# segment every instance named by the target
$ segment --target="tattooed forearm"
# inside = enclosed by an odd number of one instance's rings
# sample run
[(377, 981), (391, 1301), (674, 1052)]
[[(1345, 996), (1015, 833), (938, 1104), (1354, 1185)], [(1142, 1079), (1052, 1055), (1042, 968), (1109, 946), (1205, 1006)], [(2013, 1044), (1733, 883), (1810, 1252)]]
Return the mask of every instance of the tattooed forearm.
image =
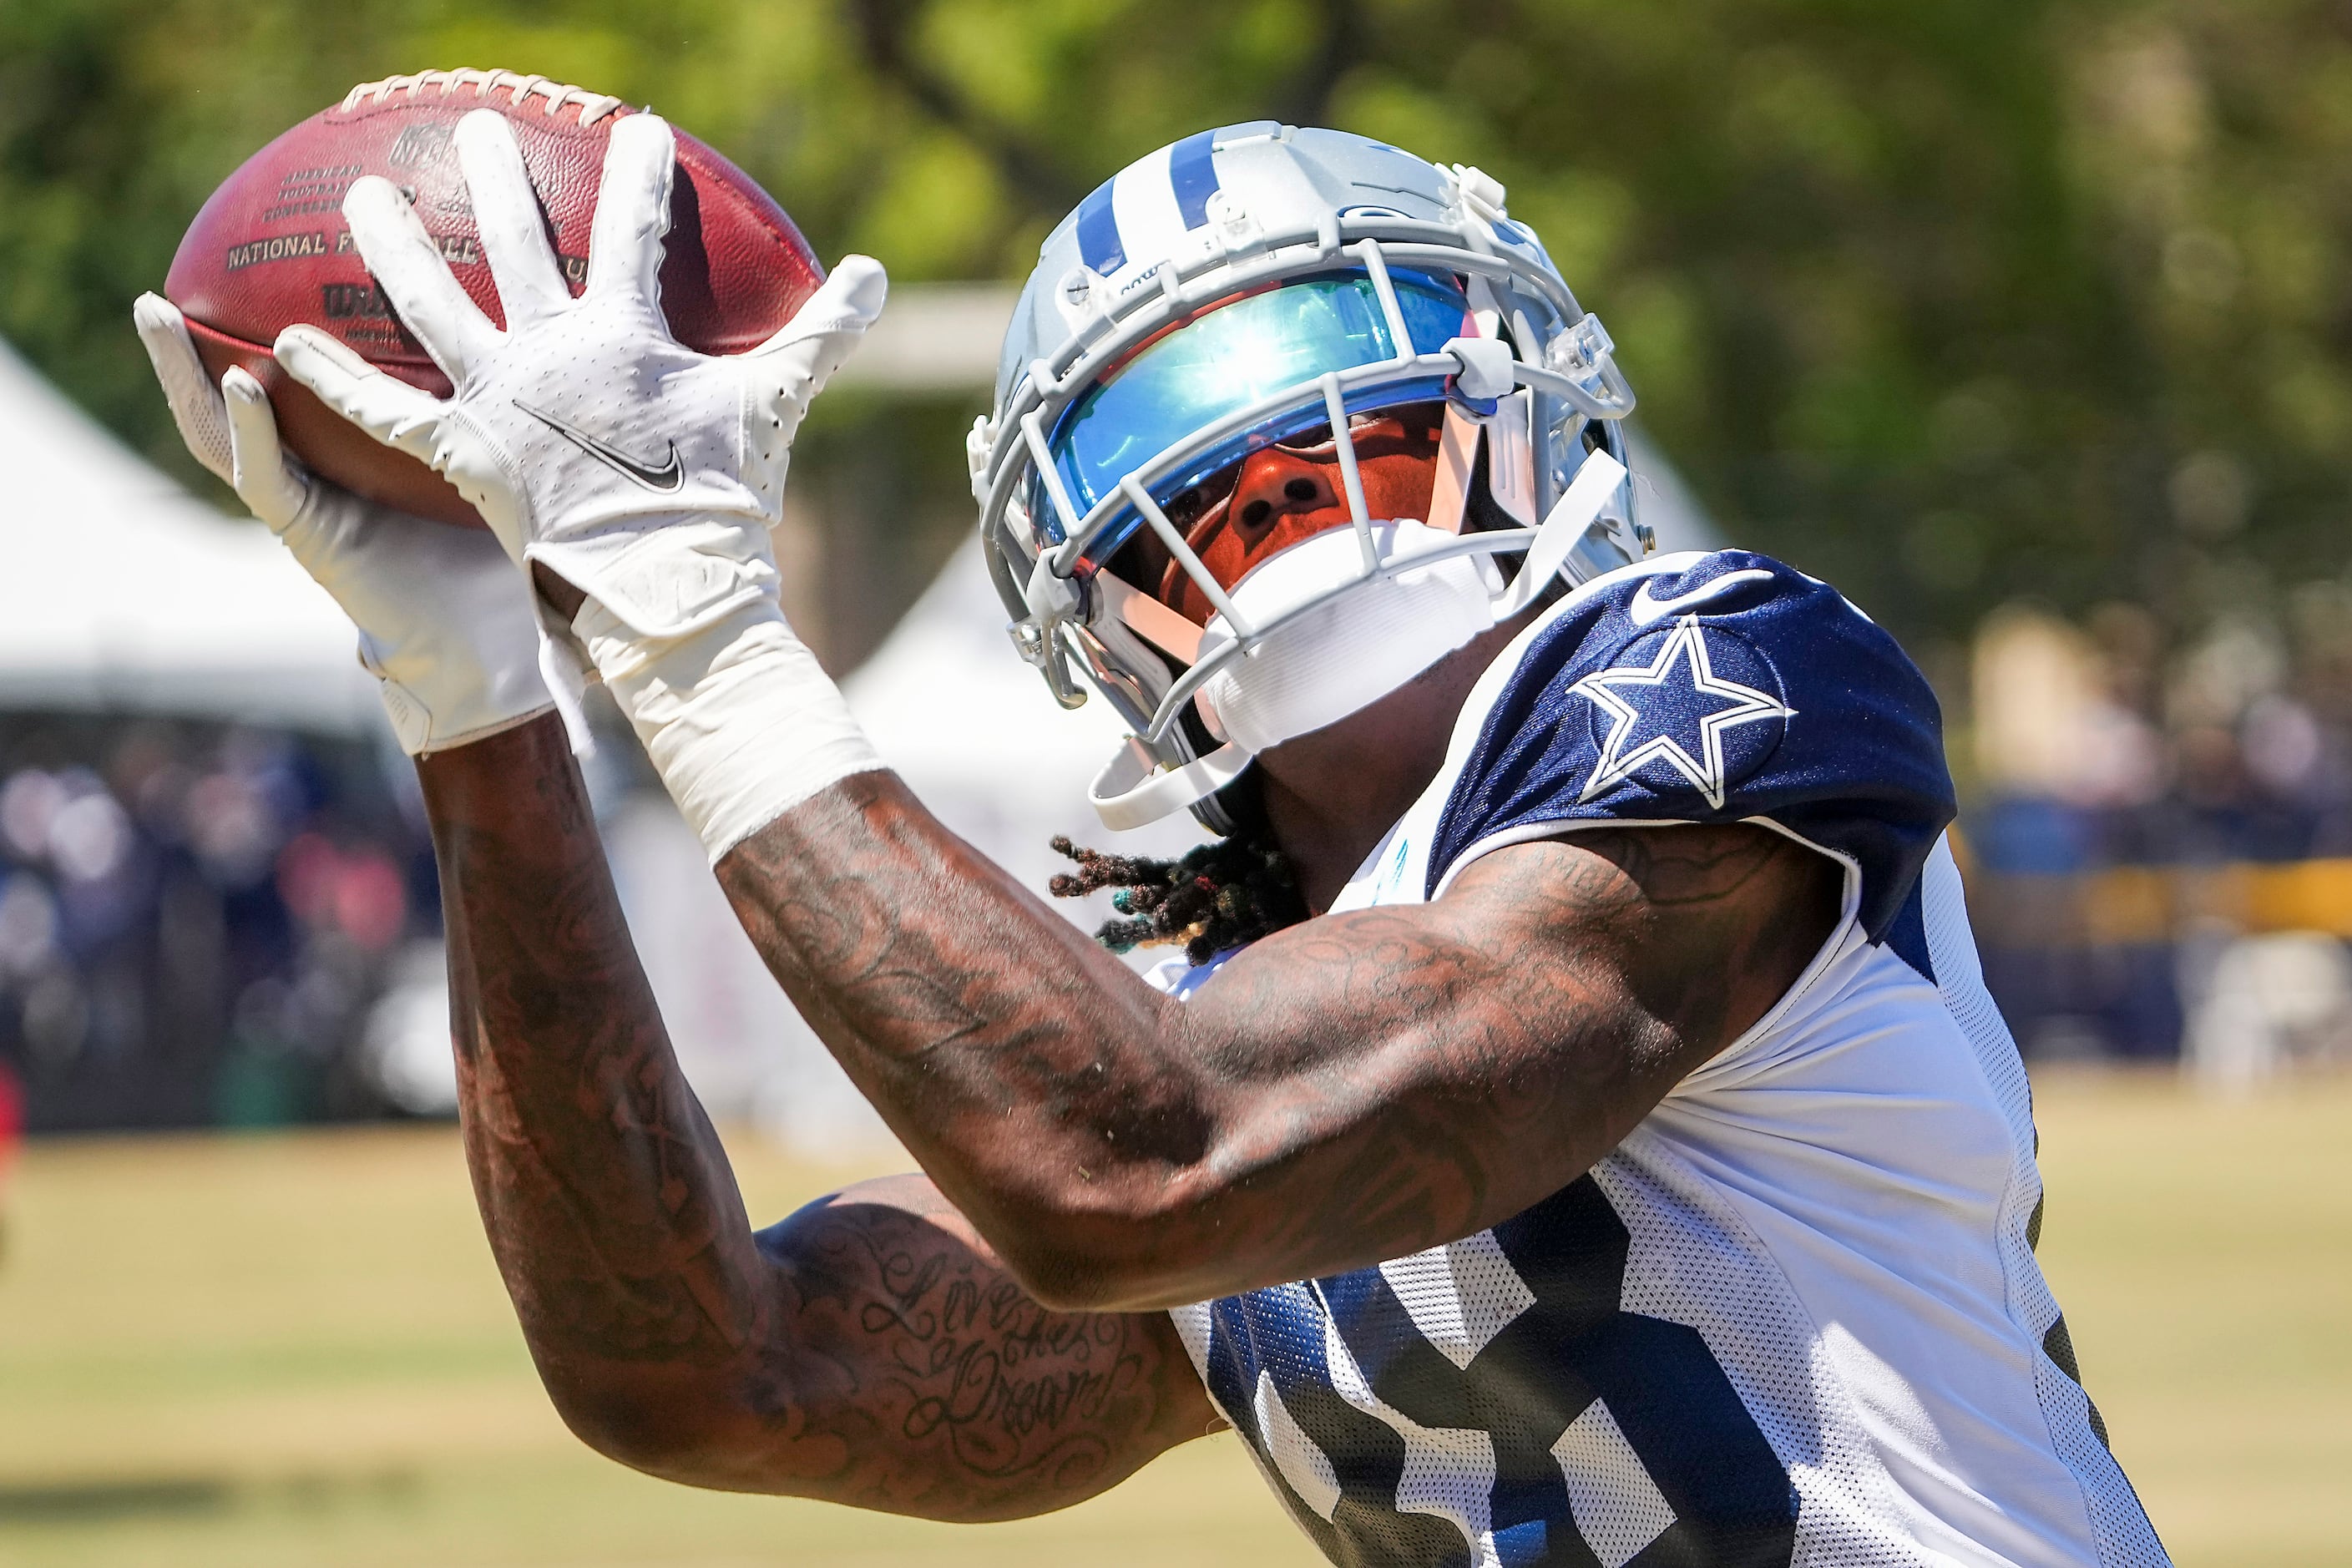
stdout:
[(789, 813), (722, 861), (719, 874), (748, 929), (798, 1005), (946, 1191), (1047, 1300), (1131, 1307), (1192, 1300), (1391, 1258), (1490, 1225), (1566, 1184), (1616, 1143), (1673, 1083), (1761, 1016), (1797, 977), (1834, 923), (1836, 869), (1826, 858), (1753, 826), (1620, 830), (1498, 850), (1474, 863), (1435, 903), (1328, 916), (1273, 935), (1239, 955), (1187, 1005), (1166, 1002), (931, 820), (887, 773), (850, 779)]
[(1027, 1295), (950, 1205), (919, 1177), (868, 1185), (753, 1236), (720, 1144), (680, 1073), (625, 931), (579, 779), (557, 724), (541, 721), (421, 764), (443, 872), (465, 1144), (489, 1241), (551, 1394), (578, 1432), (607, 1453), (660, 1475), (735, 1489), (790, 1491), (941, 1518), (1001, 1519), (1066, 1505), (1209, 1426), (1209, 1406), (1166, 1318), (1052, 1313)]
[[(793, 1343), (807, 1433), (835, 1436), (845, 1461), (824, 1495), (898, 1511), (966, 1520), (1014, 1516), (1079, 1499), (1115, 1482), (1162, 1448), (1209, 1430), (1213, 1420), (1192, 1368), (1164, 1316), (1051, 1312), (1026, 1294), (922, 1177), (866, 1184), (809, 1207), (759, 1237), (790, 1305)], [(754, 1385), (781, 1388), (789, 1379), (777, 1372)]]
[[(534, 1345), (559, 1345), (593, 1331), (601, 1354), (711, 1363), (730, 1356), (760, 1330), (760, 1300), (746, 1286), (752, 1260), (748, 1225), (723, 1155), (677, 1068), (621, 918), (589, 811), (557, 728), (535, 725), (430, 760), (421, 768), (442, 865), (464, 1133), (485, 1223)], [(509, 752), (510, 766), (492, 772), (490, 752)]]

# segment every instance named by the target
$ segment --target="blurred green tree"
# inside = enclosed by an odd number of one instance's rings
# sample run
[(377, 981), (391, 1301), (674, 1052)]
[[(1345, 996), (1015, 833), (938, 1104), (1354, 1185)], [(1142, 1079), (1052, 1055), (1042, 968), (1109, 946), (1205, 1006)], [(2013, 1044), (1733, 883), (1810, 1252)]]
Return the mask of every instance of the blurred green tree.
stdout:
[[(2178, 625), (2270, 595), (2269, 584), (2342, 574), (2352, 388), (2344, 285), (2352, 182), (2352, 12), (2315, 0), (2025, 0), (1994, 8), (1956, 0), (1691, 0), (1671, 6), (1560, 0), (0, 0), (0, 331), (117, 430), (186, 474), (125, 322), (130, 297), (160, 280), (181, 228), (213, 184), (261, 141), (361, 79), (457, 63), (525, 68), (654, 103), (733, 156), (783, 199), (824, 253), (870, 249), (904, 279), (1021, 276), (1045, 230), (1084, 192), (1129, 159), (1201, 125), (1265, 116), (1344, 125), (1496, 174), (1619, 340), (1650, 426), (1734, 534), (1822, 574), (1914, 638), (1957, 638), (1992, 604), (2026, 592), (2065, 605), (2143, 598)], [(945, 408), (918, 416), (940, 498), (961, 481)], [(834, 427), (899, 416), (871, 402), (833, 414)]]

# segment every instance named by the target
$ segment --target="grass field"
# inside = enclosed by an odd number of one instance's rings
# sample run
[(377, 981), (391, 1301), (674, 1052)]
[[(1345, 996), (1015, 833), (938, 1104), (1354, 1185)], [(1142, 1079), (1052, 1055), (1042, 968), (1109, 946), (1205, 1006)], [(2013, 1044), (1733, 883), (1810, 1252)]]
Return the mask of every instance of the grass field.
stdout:
[[(454, 1136), (436, 1129), (246, 1139), (54, 1143), (33, 1148), (18, 1173), (0, 1283), (0, 1563), (11, 1568), (319, 1564), (664, 1564), (1014, 1565), (1307, 1564), (1313, 1561), (1230, 1437), (1188, 1446), (1106, 1498), (1043, 1521), (974, 1529), (927, 1525), (810, 1504), (696, 1493), (633, 1476), (576, 1446), (541, 1396), (478, 1232)], [(2042, 1251), (2119, 1451), (2182, 1564), (2255, 1568), (2352, 1563), (2352, 1081), (2307, 1084), (2242, 1104), (2199, 1101), (2165, 1080), (2072, 1078), (2043, 1083), (2039, 1096), (2051, 1200)], [(738, 1156), (752, 1212), (772, 1216), (857, 1172), (796, 1165), (744, 1139)]]

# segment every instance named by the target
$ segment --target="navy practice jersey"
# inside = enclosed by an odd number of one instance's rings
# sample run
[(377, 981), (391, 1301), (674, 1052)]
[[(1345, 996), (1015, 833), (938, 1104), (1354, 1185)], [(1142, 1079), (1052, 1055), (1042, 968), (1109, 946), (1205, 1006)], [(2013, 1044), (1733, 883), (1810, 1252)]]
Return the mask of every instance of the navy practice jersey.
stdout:
[[(2031, 1253), (2042, 1201), (2025, 1078), (2013, 1044), (1983, 989), (1944, 829), (1954, 810), (1933, 694), (1894, 642), (1832, 589), (1764, 556), (1731, 552), (1665, 557), (1599, 578), (1552, 608), (1497, 658), (1467, 700), (1440, 775), (1373, 853), (1335, 909), (1429, 900), (1482, 853), (1592, 825), (1755, 822), (1798, 838), (1845, 869), (1840, 925), (1796, 985), (1757, 1026), (1685, 1080), (1591, 1173), (1491, 1230), (1375, 1268), (1241, 1294), (1173, 1314), (1206, 1385), (1300, 1524), (1336, 1563), (1608, 1568), (2050, 1564), (2151, 1568), (2167, 1561), (2081, 1386), (2064, 1325)], [(1160, 976), (1179, 995), (1213, 983), (1215, 963)]]

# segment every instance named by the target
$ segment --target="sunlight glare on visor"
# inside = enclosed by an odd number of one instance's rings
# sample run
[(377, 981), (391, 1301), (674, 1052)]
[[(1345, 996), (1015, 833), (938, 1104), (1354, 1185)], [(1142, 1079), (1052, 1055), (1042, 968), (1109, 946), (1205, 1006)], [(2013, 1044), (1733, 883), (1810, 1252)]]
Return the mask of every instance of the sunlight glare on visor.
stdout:
[[(1123, 477), (1178, 441), (1265, 397), (1315, 380), (1322, 374), (1392, 359), (1397, 353), (1373, 282), (1361, 272), (1304, 279), (1228, 303), (1165, 335), (1075, 402), (1056, 426), (1049, 445), (1072, 501), (1082, 515), (1114, 489)], [(1465, 330), (1466, 299), (1451, 279), (1402, 272), (1391, 277), (1414, 353), (1433, 353)], [(1287, 417), (1280, 426), (1253, 431), (1152, 486), (1171, 495), (1238, 458), (1246, 450), (1325, 420), (1318, 403)], [(1381, 392), (1382, 404), (1431, 396), (1429, 388), (1418, 384)]]

